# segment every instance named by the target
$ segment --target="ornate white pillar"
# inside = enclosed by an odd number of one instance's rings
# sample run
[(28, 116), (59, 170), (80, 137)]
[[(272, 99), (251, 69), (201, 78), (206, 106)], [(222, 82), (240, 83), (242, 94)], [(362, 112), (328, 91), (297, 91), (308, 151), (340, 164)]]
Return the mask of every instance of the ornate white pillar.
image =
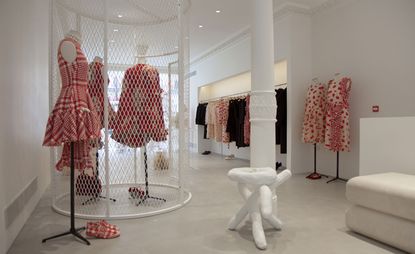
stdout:
[(251, 136), (250, 140), (251, 152), (251, 167), (270, 167), (275, 168), (275, 134), (276, 106), (274, 86), (274, 47), (273, 24), (273, 4), (272, 0), (251, 0), (252, 10), (252, 22), (251, 26), (252, 36), (252, 54), (251, 73), (252, 71), (251, 82), (252, 86), (250, 106), (251, 128)]

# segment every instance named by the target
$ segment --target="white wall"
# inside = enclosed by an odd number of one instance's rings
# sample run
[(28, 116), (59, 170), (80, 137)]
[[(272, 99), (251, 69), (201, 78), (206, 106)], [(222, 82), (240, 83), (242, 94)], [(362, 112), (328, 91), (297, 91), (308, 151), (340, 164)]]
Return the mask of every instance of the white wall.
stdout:
[[(0, 25), (1, 29), (0, 52), (0, 85), (2, 89), (0, 96), (0, 106), (1, 116), (0, 135), (1, 139), (0, 148), (0, 253), (5, 253), (15, 238), (39, 200), (50, 180), (49, 150), (42, 147), (42, 140), (48, 113), (48, 55), (49, 1), (39, 0), (1, 0), (0, 5)], [(37, 191), (18, 216), (10, 226), (6, 228), (6, 224), (4, 220), (4, 209), (36, 176), (38, 180), (38, 187)]]
[[(306, 89), (311, 79), (311, 44), (310, 40), (311, 36), (311, 20), (309, 16), (303, 14), (289, 13), (282, 17), (278, 17), (274, 23), (275, 62), (283, 60), (287, 60), (288, 64), (288, 73), (287, 77), (288, 83), (288, 110), (289, 126), (287, 155), (283, 155), (279, 153), (280, 149), (278, 145), (276, 149), (276, 160), (281, 161), (296, 173), (306, 172), (311, 170), (312, 164), (312, 146), (301, 143), (301, 130), (303, 114)], [(251, 49), (250, 38), (246, 38), (235, 45), (193, 66), (192, 69), (197, 71), (197, 75), (191, 78), (191, 107), (195, 112), (197, 104), (197, 91), (198, 87), (250, 70), (251, 60)], [(223, 152), (225, 154), (233, 153), (240, 158), (249, 159), (249, 148), (244, 148), (236, 149), (233, 144), (229, 150), (227, 148), (213, 142), (199, 139), (199, 151), (210, 150), (217, 153)], [(203, 127), (199, 127), (198, 134), (203, 135)], [(197, 134), (192, 142), (197, 143)], [(310, 154), (304, 155), (305, 152)]]
[[(415, 150), (414, 146), (415, 142), (415, 117), (389, 117), (387, 118), (362, 118), (360, 121), (360, 152), (359, 175), (365, 175), (389, 172), (396, 172), (415, 175)], [(394, 134), (392, 139), (391, 133)]]
[[(415, 116), (415, 79), (413, 62), (415, 58), (415, 0), (347, 0), (336, 6), (318, 13), (312, 17), (312, 62), (313, 76), (320, 77), (320, 80), (329, 80), (335, 72), (341, 72), (350, 76), (353, 80), (351, 98), (351, 134), (352, 144), (350, 153), (340, 153), (340, 169), (342, 177), (349, 178), (359, 174), (359, 118), (367, 117)], [(333, 175), (335, 171), (335, 153), (319, 150), (318, 159), (318, 167), (324, 173)], [(371, 113), (371, 105), (380, 105), (380, 113)], [(393, 139), (396, 134), (392, 132), (387, 139)]]

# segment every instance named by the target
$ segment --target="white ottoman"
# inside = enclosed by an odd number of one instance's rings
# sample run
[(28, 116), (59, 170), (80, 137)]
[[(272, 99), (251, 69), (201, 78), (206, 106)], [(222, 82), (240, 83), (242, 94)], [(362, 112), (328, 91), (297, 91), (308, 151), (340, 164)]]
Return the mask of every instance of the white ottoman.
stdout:
[(356, 177), (352, 179), (347, 183), (346, 190), (346, 198), (355, 205), (346, 212), (346, 225), (354, 231), (409, 252), (415, 253), (415, 176), (397, 173), (385, 173), (380, 174)]

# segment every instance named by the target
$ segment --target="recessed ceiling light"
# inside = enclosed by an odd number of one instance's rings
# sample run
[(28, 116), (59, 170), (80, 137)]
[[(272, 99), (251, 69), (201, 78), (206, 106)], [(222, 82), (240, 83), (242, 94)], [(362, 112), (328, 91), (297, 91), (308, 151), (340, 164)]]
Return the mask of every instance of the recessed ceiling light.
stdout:
[(117, 29), (112, 30), (115, 32), (116, 32), (120, 31)]
[(122, 18), (124, 16), (120, 14), (117, 15), (118, 18)]
[(197, 27), (202, 28), (203, 28), (203, 25), (200, 25)]
[(175, 49), (178, 49), (178, 46), (175, 46)]
[(220, 10), (216, 10), (216, 13), (220, 13), (222, 11)]
[(116, 41), (114, 40), (110, 40), (110, 43), (114, 43)]

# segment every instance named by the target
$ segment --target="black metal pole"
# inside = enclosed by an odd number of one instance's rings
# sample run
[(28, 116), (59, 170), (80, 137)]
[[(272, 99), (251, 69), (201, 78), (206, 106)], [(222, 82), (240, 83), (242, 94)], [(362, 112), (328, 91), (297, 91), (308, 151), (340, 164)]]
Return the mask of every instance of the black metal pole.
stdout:
[(318, 144), (314, 143), (314, 172), (316, 175), (317, 171), (316, 163), (317, 159), (317, 145)]
[(330, 183), (335, 181), (338, 180), (346, 182), (349, 180), (341, 178), (339, 172), (339, 151), (337, 151), (336, 160), (336, 177), (328, 181), (327, 183)]
[(70, 227), (69, 231), (43, 239), (41, 243), (45, 243), (46, 241), (71, 234), (85, 243), (85, 244), (90, 245), (90, 242), (82, 236), (79, 232), (80, 231), (85, 230), (85, 227), (77, 228), (75, 228), (75, 196), (74, 185), (75, 177), (74, 152), (74, 142), (70, 142), (70, 160), (71, 158), (70, 167), (70, 218)]
[(74, 187), (75, 175), (74, 177), (75, 172), (74, 158), (74, 142), (71, 142), (70, 147), (70, 154), (71, 159), (70, 166), (70, 211), (71, 227), (70, 231), (75, 231), (75, 208), (74, 199), (75, 195), (74, 191)]
[(137, 206), (143, 203), (144, 203), (145, 200), (150, 199), (158, 200), (164, 202), (166, 202), (166, 199), (152, 196), (150, 196), (149, 191), (148, 171), (148, 159), (146, 145), (144, 147), (144, 162), (145, 180), (145, 193), (144, 197), (140, 197), (140, 201), (136, 204)]

